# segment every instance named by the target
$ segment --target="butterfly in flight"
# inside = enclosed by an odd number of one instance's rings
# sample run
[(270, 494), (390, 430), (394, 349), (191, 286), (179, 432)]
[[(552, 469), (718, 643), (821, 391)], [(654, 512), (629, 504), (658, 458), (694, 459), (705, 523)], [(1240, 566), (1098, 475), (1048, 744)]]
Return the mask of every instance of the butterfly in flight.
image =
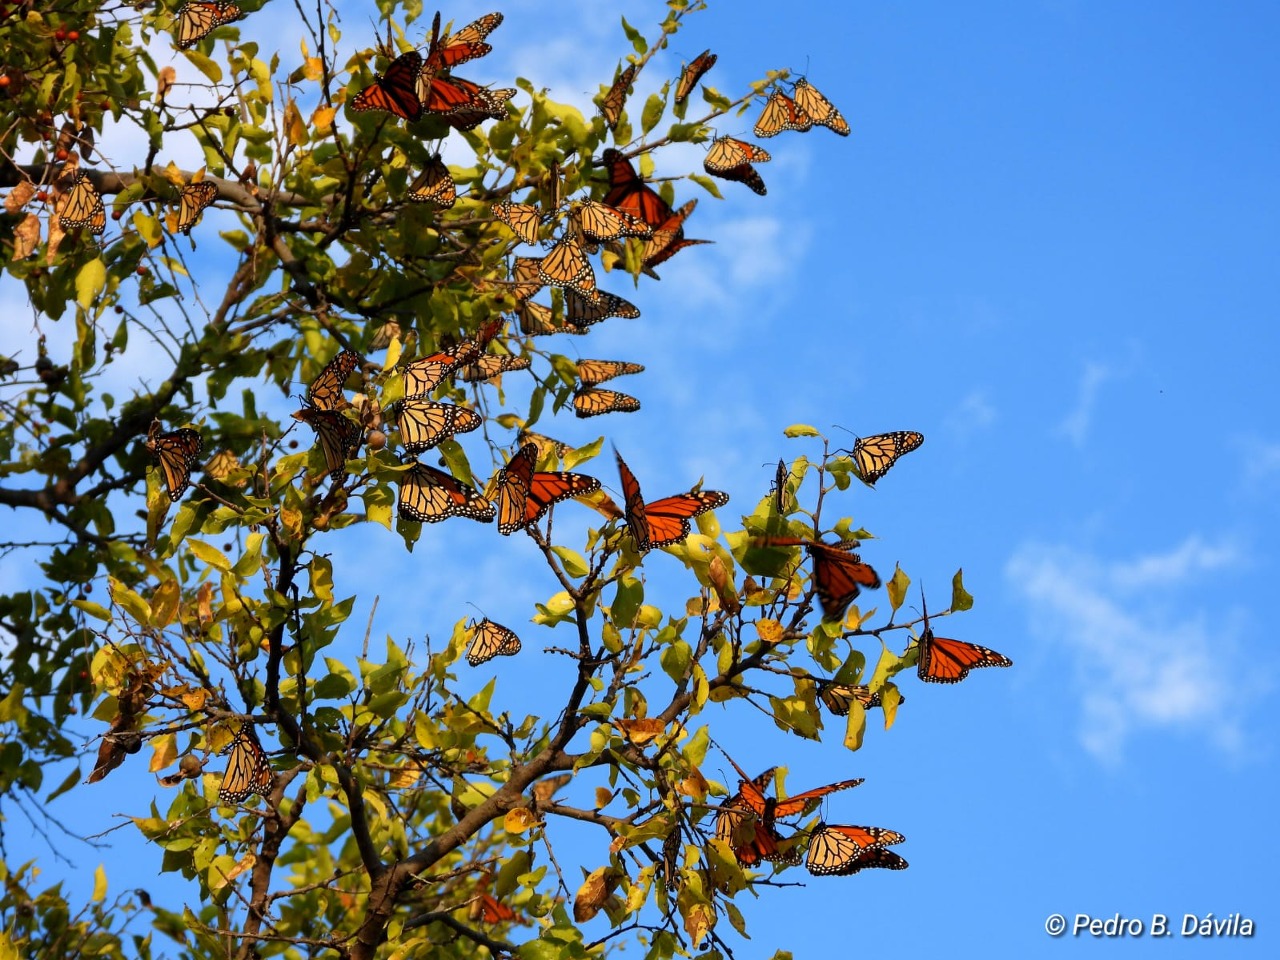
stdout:
[(204, 209), (218, 198), (219, 192), (217, 185), (209, 181), (201, 181), (182, 185), (179, 189), (179, 207), (175, 229), (189, 235), (191, 230), (200, 220)]
[(535, 470), (538, 454), (537, 443), (525, 443), (499, 472), (496, 479), (498, 506), (498, 529), (501, 534), (507, 535), (538, 521), (555, 502), (591, 494), (600, 488), (599, 479), (582, 474), (561, 471), (541, 472)]
[(704, 162), (704, 169), (710, 174), (729, 180), (743, 183), (759, 195), (765, 195), (767, 191), (765, 183), (751, 163), (767, 162), (772, 158), (768, 152), (752, 144), (731, 137), (723, 136), (714, 140)]
[(88, 227), (93, 234), (101, 234), (105, 231), (106, 221), (105, 209), (101, 196), (84, 171), (80, 171), (59, 205), (59, 224), (65, 230)]
[(209, 2), (209, 0), (196, 0), (185, 4), (178, 12), (177, 30), (174, 36), (179, 49), (187, 49), (205, 37), (219, 26), (235, 21), (243, 15), (239, 6), (232, 2)]
[(874, 486), (875, 482), (885, 475), (900, 457), (918, 448), (924, 441), (923, 434), (915, 431), (896, 431), (860, 438), (854, 443), (851, 454), (861, 479), (869, 485)]
[(685, 66), (678, 81), (674, 96), (675, 103), (683, 104), (689, 95), (700, 80), (715, 64), (718, 58), (708, 49), (697, 56)]
[(273, 772), (266, 753), (261, 746), (251, 725), (246, 723), (242, 726), (229, 745), (221, 751), (221, 755), (229, 755), (228, 765), (218, 791), (219, 803), (234, 804), (241, 803), (253, 794), (268, 796), (273, 780)]
[(789, 537), (766, 537), (757, 539), (756, 544), (762, 546), (803, 546), (813, 561), (813, 578), (814, 588), (822, 606), (824, 620), (838, 620), (842, 618), (850, 603), (859, 595), (861, 588), (877, 589), (882, 583), (878, 574), (853, 551), (859, 545), (856, 540), (830, 544), (808, 539)]
[(477, 666), (497, 656), (513, 656), (521, 650), (521, 642), (517, 635), (509, 629), (486, 618), (472, 625), (472, 638), (466, 656), (469, 666)]
[(190, 428), (182, 428), (169, 432), (161, 432), (159, 421), (153, 421), (144, 445), (156, 459), (165, 482), (168, 496), (172, 503), (180, 499), (189, 485), (191, 472), (197, 462), (203, 446), (202, 439), (198, 431)]
[(773, 137), (784, 131), (805, 132), (812, 128), (813, 120), (792, 98), (779, 91), (775, 91), (769, 98), (763, 111), (754, 128), (755, 136), (766, 138)]
[(794, 102), (797, 108), (807, 115), (813, 124), (825, 126), (841, 136), (848, 136), (850, 132), (849, 124), (836, 108), (815, 88), (804, 78), (800, 78), (795, 83), (793, 92)]
[(377, 77), (374, 83), (366, 87), (351, 100), (350, 104), (353, 111), (375, 111), (388, 112), (404, 120), (415, 121), (422, 117), (423, 107), (418, 95), (418, 77), (423, 62), (420, 54), (412, 50), (397, 57), (383, 74)]
[(434, 523), (456, 516), (487, 523), (493, 521), (496, 511), (494, 505), (470, 486), (456, 479), (449, 474), (423, 463), (415, 462), (402, 477), (398, 503), (398, 513), (401, 518), (412, 521)]
[(453, 34), (440, 35), (440, 15), (438, 11), (433, 22), (432, 39), (422, 70), (439, 71), (487, 55), (492, 49), (490, 45), (484, 42), (488, 35), (502, 23), (504, 18), (501, 13), (495, 12), (482, 16)]
[(699, 239), (687, 239), (684, 235), (683, 223), (697, 206), (696, 198), (687, 202), (678, 209), (663, 223), (654, 229), (652, 237), (644, 243), (642, 251), (642, 263), (646, 273), (656, 278), (651, 268), (664, 262), (677, 252), (689, 246), (710, 243), (714, 241)]
[(850, 875), (868, 867), (878, 867), (890, 869), (904, 869), (908, 863), (896, 854), (886, 850), (885, 847), (905, 841), (905, 836), (895, 831), (883, 828), (849, 825), (830, 825), (820, 822), (810, 833), (806, 867), (815, 876)]

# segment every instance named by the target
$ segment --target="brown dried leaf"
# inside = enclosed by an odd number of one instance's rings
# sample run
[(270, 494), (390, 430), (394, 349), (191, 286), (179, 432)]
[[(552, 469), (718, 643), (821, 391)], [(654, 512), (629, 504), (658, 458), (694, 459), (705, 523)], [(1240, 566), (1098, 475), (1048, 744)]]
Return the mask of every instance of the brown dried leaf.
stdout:
[[(12, 260), (17, 261), (24, 260), (32, 254), (39, 245), (41, 235), (40, 220), (38, 216), (29, 212), (19, 225), (14, 229), (14, 250)], [(7, 208), (12, 192), (6, 199)]]

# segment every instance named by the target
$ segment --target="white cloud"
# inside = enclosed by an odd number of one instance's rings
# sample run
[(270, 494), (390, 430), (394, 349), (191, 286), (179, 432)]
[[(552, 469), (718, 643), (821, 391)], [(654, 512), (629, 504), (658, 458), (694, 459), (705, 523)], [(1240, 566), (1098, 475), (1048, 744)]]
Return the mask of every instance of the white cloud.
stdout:
[(992, 425), (997, 417), (997, 411), (991, 404), (984, 390), (978, 388), (970, 391), (948, 415), (944, 423), (948, 432), (963, 436), (971, 435)]
[(1006, 577), (1032, 606), (1032, 629), (1067, 651), (1075, 666), (1075, 683), (1081, 694), (1080, 742), (1086, 750), (1105, 762), (1120, 762), (1127, 738), (1141, 730), (1203, 730), (1221, 750), (1234, 751), (1240, 742), (1239, 716), (1254, 694), (1227, 687), (1223, 678), (1237, 673), (1244, 663), (1233, 639), (1238, 630), (1228, 617), (1187, 608), (1187, 584), (1203, 582), (1205, 572), (1238, 564), (1242, 558), (1231, 544), (1208, 544), (1194, 534), (1169, 551), (1112, 563), (1070, 548), (1030, 544), (1017, 551), (1006, 566)]
[(1086, 365), (1080, 384), (1078, 399), (1075, 407), (1060, 423), (1057, 428), (1059, 433), (1066, 436), (1078, 447), (1083, 446), (1087, 438), (1099, 391), (1104, 382), (1114, 376), (1114, 371), (1102, 364), (1091, 362)]
[(1280, 443), (1268, 441), (1255, 437), (1248, 437), (1237, 440), (1235, 446), (1241, 451), (1243, 458), (1243, 475), (1246, 485), (1257, 486), (1266, 484), (1274, 478), (1280, 475)]

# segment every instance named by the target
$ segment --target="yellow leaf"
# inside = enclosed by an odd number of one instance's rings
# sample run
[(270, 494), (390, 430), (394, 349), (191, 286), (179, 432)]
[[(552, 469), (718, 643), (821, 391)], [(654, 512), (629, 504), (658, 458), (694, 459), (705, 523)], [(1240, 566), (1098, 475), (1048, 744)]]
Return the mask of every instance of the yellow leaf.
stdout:
[(684, 921), (685, 929), (692, 941), (694, 948), (698, 946), (710, 930), (714, 927), (716, 918), (714, 910), (710, 904), (702, 903), (695, 903), (690, 905), (684, 914)]
[(676, 788), (677, 792), (701, 802), (705, 798), (709, 790), (709, 784), (697, 768), (679, 782)]
[[(309, 80), (313, 81), (317, 81), (321, 79), (323, 75), (323, 60), (318, 57), (308, 57), (304, 62), (303, 69), (304, 77)], [(334, 112), (330, 107), (330, 113)]]
[(576, 893), (573, 907), (574, 919), (580, 923), (585, 922), (595, 917), (606, 900), (609, 892), (608, 867), (600, 867), (591, 873)]
[(620, 719), (615, 721), (616, 726), (621, 730), (627, 739), (638, 745), (643, 745), (651, 741), (661, 734), (665, 728), (665, 723), (660, 719), (652, 718), (650, 719)]
[(784, 632), (782, 624), (779, 621), (771, 619), (762, 619), (755, 622), (755, 626), (759, 637), (762, 641), (769, 643), (775, 643), (782, 639)]
[(515, 834), (521, 834), (537, 823), (537, 817), (529, 808), (519, 807), (508, 811), (504, 818), (504, 827), (507, 832)]
[(295, 146), (304, 145), (309, 139), (307, 127), (295, 102), (291, 98), (286, 104), (284, 121), (289, 143)]
[(151, 626), (162, 629), (173, 623), (177, 615), (179, 604), (180, 590), (176, 580), (166, 580), (159, 585), (153, 593), (150, 601), (151, 609)]
[(167, 767), (174, 763), (177, 757), (176, 738), (174, 734), (170, 733), (151, 740), (151, 745), (153, 752), (150, 762), (149, 770), (154, 773)]
[(328, 133), (333, 127), (333, 117), (338, 111), (332, 107), (319, 107), (311, 116), (311, 125), (316, 133)]
[(102, 902), (105, 898), (108, 886), (107, 878), (104, 867), (100, 864), (95, 870), (94, 879), (94, 887), (91, 900), (94, 902)]
[(601, 809), (609, 804), (613, 797), (613, 792), (604, 787), (597, 787), (595, 790), (595, 809)]

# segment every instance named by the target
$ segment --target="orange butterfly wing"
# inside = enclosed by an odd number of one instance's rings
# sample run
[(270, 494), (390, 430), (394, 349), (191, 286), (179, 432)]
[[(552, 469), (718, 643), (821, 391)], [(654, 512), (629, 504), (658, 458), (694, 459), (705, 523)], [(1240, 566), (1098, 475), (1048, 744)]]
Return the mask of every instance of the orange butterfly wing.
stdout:
[(685, 540), (691, 532), (691, 520), (701, 514), (724, 505), (730, 500), (727, 494), (717, 491), (699, 491), (679, 494), (647, 503), (645, 509), (649, 525), (650, 545), (656, 547), (671, 545)]
[(982, 646), (952, 639), (937, 637), (927, 628), (920, 638), (917, 670), (919, 679), (927, 682), (946, 683), (956, 683), (964, 679), (970, 670), (983, 667), (1012, 667), (1012, 661), (998, 652)]
[(628, 466), (615, 449), (615, 456), (619, 471), (624, 501), (626, 523), (634, 541), (638, 552), (645, 553), (650, 547), (650, 534), (645, 505), (638, 481)]
[(352, 99), (351, 108), (356, 111), (386, 111), (405, 120), (415, 121), (421, 118), (423, 110), (418, 94), (418, 77), (423, 58), (415, 51), (410, 51), (397, 57), (384, 73)]

